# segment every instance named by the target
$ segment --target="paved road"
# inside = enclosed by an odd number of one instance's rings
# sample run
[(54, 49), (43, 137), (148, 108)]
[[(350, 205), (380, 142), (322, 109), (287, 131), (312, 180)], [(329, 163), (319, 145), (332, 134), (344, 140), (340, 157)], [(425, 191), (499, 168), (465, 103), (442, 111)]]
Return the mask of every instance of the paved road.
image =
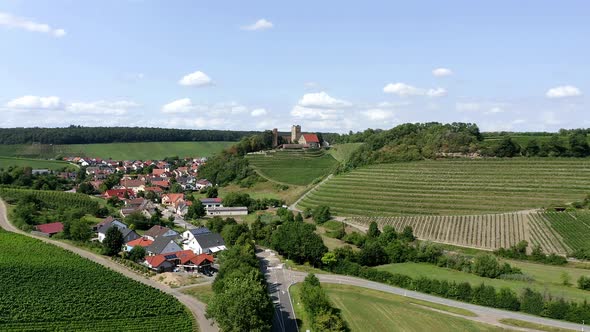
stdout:
[(175, 297), (187, 307), (189, 308), (199, 325), (200, 331), (207, 332), (217, 332), (219, 330), (212, 320), (209, 320), (204, 316), (206, 305), (194, 298), (168, 286), (146, 278), (135, 273), (103, 256), (84, 250), (66, 243), (43, 237), (38, 237), (22, 231), (9, 223), (6, 213), (6, 208), (4, 202), (0, 199), (0, 227), (8, 231), (21, 234), (38, 239), (47, 243), (50, 243), (70, 251), (122, 274), (128, 277), (144, 284), (158, 289)]
[(261, 269), (266, 278), (270, 295), (275, 307), (272, 328), (272, 332), (297, 332), (298, 328), (294, 311), (289, 291), (289, 287), (295, 282), (293, 271), (284, 268), (284, 267), (275, 253), (269, 250), (261, 250), (256, 254), (261, 263)]

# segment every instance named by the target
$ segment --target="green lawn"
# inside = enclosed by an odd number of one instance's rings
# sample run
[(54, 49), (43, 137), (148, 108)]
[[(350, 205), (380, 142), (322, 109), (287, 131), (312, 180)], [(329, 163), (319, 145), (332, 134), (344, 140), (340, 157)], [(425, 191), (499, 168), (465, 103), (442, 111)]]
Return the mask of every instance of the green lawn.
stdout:
[(205, 285), (201, 285), (193, 287), (192, 287), (182, 290), (183, 291), (181, 292), (194, 297), (200, 301), (206, 304), (208, 304), (214, 294), (211, 284), (207, 284)]
[(467, 319), (448, 315), (415, 305), (412, 299), (391, 294), (348, 285), (322, 284), (335, 307), (341, 310), (343, 316), (352, 331), (442, 331), (502, 331), (502, 329), (489, 325), (474, 322)]
[[(577, 268), (566, 266), (556, 266), (511, 260), (504, 260), (513, 266), (520, 268), (524, 273), (533, 276), (536, 281), (543, 283), (554, 284), (559, 286), (562, 285), (562, 274), (565, 273), (570, 276), (571, 282), (575, 287), (577, 284), (577, 280), (582, 276), (590, 276), (590, 270), (588, 269)], [(590, 291), (586, 293), (590, 296)]]
[(500, 322), (507, 325), (523, 328), (536, 330), (540, 331), (555, 332), (575, 332), (576, 330), (558, 328), (529, 322), (515, 319), (501, 319)]
[(95, 157), (104, 159), (129, 160), (140, 159), (138, 160), (159, 159), (175, 156), (184, 157), (208, 157), (219, 152), (235, 143), (236, 142), (140, 142), (136, 143), (116, 143), (94, 144), (49, 145), (27, 145), (23, 144), (19, 145), (0, 145), (0, 156), (40, 158), (54, 158), (59, 155), (64, 156), (78, 156)]
[[(532, 282), (484, 278), (473, 274), (439, 267), (425, 263), (400, 263), (398, 264), (390, 264), (377, 267), (377, 269), (388, 271), (392, 273), (398, 273), (410, 276), (414, 278), (421, 277), (420, 276), (458, 282), (468, 282), (474, 286), (480, 285), (482, 283), (496, 287), (498, 289), (502, 287), (507, 287), (513, 290), (518, 294), (521, 294), (522, 290), (528, 287), (543, 293), (548, 293), (555, 297), (562, 297), (566, 299), (578, 301), (590, 300), (590, 292), (579, 289), (574, 286), (570, 287), (564, 286), (554, 283), (555, 279), (551, 277), (541, 277), (545, 266), (541, 265), (532, 268), (530, 267), (522, 270), (526, 273), (531, 272), (531, 276), (539, 278)], [(546, 266), (548, 271), (552, 271), (554, 267)], [(514, 265), (524, 266), (524, 264), (516, 264)]]
[(35, 159), (23, 158), (4, 157), (0, 157), (0, 169), (5, 169), (11, 166), (26, 167), (30, 167), (34, 169), (40, 169), (61, 170), (65, 168), (68, 168), (73, 170), (78, 168), (70, 164), (62, 161), (56, 161)]
[(333, 171), (338, 164), (338, 161), (322, 150), (317, 150), (313, 151), (280, 151), (272, 153), (248, 155), (247, 157), (253, 167), (263, 176), (275, 182), (284, 183), (291, 185), (308, 185), (315, 181), (324, 177)]
[(534, 209), (567, 203), (583, 199), (586, 195), (590, 186), (590, 159), (514, 158), (510, 159), (451, 159), (374, 165), (357, 169), (334, 177), (306, 197), (299, 208), (312, 207), (322, 204), (330, 206), (333, 213), (343, 216), (365, 216), (369, 215), (384, 216), (419, 215), (465, 215), (495, 213)]

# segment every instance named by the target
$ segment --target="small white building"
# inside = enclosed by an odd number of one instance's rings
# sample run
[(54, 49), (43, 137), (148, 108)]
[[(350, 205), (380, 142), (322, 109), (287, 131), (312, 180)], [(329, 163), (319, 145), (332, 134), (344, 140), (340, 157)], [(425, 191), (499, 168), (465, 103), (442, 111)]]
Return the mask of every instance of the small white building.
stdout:
[(248, 215), (248, 208), (246, 207), (213, 207), (215, 208), (210, 208), (206, 209), (207, 215), (210, 216), (235, 216)]
[(183, 249), (193, 251), (196, 255), (203, 254), (210, 254), (225, 250), (226, 248), (225, 243), (223, 239), (220, 234), (216, 233), (212, 233), (209, 229), (205, 227), (200, 227), (202, 228), (193, 229), (185, 231), (182, 235), (183, 241)]

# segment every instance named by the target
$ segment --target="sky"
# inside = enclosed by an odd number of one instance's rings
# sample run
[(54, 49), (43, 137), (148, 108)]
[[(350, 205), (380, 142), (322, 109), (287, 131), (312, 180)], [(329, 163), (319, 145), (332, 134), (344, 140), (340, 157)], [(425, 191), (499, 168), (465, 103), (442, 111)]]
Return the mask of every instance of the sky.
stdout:
[(590, 19), (590, 2), (585, 0), (455, 1), (306, 1), (88, 0), (0, 0), (0, 127), (133, 126), (202, 129), (257, 130), (277, 128), (287, 132), (292, 124), (300, 124), (303, 131), (345, 132), (376, 128), (387, 129), (406, 122), (475, 122), (484, 131), (556, 131), (561, 128), (590, 127)]

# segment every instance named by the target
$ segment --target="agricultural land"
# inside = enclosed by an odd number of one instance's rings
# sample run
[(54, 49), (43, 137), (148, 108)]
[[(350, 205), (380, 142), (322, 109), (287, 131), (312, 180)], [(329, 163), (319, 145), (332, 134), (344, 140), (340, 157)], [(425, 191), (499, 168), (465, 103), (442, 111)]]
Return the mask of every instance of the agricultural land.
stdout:
[(61, 161), (47, 160), (24, 158), (4, 157), (0, 157), (0, 169), (5, 169), (11, 166), (20, 167), (30, 167), (34, 169), (40, 169), (61, 170), (66, 168), (74, 170), (78, 168), (71, 164)]

